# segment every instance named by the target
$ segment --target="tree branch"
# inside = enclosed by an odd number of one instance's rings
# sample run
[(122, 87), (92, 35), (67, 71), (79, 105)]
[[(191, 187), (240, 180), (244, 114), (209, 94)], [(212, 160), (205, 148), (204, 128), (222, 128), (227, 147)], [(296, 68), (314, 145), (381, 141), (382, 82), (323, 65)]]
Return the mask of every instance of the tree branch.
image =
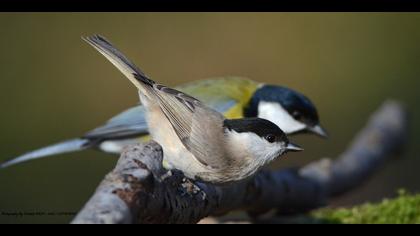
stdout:
[(162, 168), (162, 149), (156, 142), (152, 142), (127, 147), (121, 156), (114, 170), (105, 177), (93, 196), (72, 222), (76, 224), (81, 223), (195, 223), (208, 215), (221, 215), (233, 210), (245, 210), (253, 217), (275, 208), (280, 213), (296, 213), (320, 207), (326, 204), (329, 197), (346, 192), (359, 185), (395, 152), (400, 150), (405, 141), (407, 130), (407, 121), (406, 112), (400, 104), (394, 101), (389, 101), (384, 103), (380, 109), (374, 113), (366, 126), (356, 137), (347, 150), (335, 160), (324, 159), (312, 163), (299, 169), (290, 169), (275, 171), (260, 171), (253, 179), (225, 186), (219, 186), (191, 181), (187, 179), (179, 172), (172, 172), (171, 176)]

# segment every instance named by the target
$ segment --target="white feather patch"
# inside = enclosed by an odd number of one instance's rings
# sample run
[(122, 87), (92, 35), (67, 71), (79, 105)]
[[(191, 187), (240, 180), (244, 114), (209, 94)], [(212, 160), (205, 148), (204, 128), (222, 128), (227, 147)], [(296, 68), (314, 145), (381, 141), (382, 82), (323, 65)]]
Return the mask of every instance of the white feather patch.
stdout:
[(132, 138), (134, 139), (116, 140), (111, 140), (102, 142), (99, 147), (100, 147), (101, 150), (110, 153), (114, 153), (118, 154), (122, 152), (123, 148), (128, 145), (133, 144), (139, 143), (139, 140), (136, 138)]
[(294, 119), (279, 103), (261, 101), (258, 106), (258, 117), (261, 118), (266, 119), (272, 122), (278, 126), (287, 134), (288, 134), (303, 130), (307, 127), (305, 124)]

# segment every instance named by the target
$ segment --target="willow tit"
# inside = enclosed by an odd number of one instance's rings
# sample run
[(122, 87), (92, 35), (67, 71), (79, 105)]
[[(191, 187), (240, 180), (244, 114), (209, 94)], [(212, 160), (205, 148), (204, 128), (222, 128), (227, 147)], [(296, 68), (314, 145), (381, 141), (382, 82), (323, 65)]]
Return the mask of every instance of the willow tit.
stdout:
[[(240, 77), (223, 77), (196, 81), (175, 87), (175, 89), (193, 96), (211, 108), (221, 113), (227, 118), (232, 119), (257, 117), (266, 119), (276, 124), (287, 134), (306, 132), (314, 133), (322, 137), (327, 137), (326, 131), (321, 127), (317, 110), (309, 98), (294, 90), (281, 86), (267, 84)], [(6, 167), (23, 162), (58, 154), (83, 150), (92, 148), (106, 152), (119, 154), (126, 145), (145, 141), (149, 138), (144, 106), (137, 105), (115, 116), (105, 124), (87, 133), (80, 138), (73, 139), (32, 151), (4, 163), (0, 164), (0, 168)]]
[(162, 146), (164, 154), (164, 159), (171, 167), (182, 171), (187, 177), (211, 183), (224, 183), (241, 180), (251, 176), (266, 164), (289, 151), (298, 151), (303, 150), (296, 145), (290, 143), (284, 132), (275, 124), (267, 120), (259, 118), (227, 119), (220, 113), (209, 107), (190, 95), (157, 83), (148, 77), (109, 42), (100, 35), (83, 38), (103, 55), (123, 73), (138, 89), (141, 103), (144, 105), (148, 127), (152, 138)]

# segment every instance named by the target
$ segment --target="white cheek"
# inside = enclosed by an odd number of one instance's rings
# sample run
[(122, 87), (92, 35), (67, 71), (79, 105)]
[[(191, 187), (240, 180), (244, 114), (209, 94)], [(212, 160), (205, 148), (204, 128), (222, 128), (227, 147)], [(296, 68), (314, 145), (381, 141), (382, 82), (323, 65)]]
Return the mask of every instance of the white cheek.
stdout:
[(246, 153), (250, 154), (247, 158), (252, 158), (255, 164), (259, 163), (261, 166), (269, 162), (275, 158), (278, 157), (282, 148), (278, 143), (270, 143), (263, 139), (257, 135), (252, 133), (239, 133), (232, 131), (230, 137), (231, 143), (231, 147), (235, 147), (237, 153), (243, 153), (246, 149)]
[(267, 102), (261, 101), (258, 106), (258, 117), (261, 118), (266, 119), (272, 122), (278, 126), (287, 134), (295, 132), (300, 131), (306, 128), (306, 125), (294, 119), (280, 104), (272, 102)]

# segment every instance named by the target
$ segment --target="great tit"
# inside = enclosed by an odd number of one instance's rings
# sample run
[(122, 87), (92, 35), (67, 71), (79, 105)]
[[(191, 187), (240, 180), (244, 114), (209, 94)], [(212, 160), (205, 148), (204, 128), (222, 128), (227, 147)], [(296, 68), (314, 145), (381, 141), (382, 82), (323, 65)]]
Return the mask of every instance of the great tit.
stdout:
[(219, 112), (209, 107), (197, 99), (187, 94), (166, 86), (159, 84), (152, 80), (102, 36), (97, 35), (83, 39), (103, 55), (123, 73), (138, 89), (140, 100), (144, 107), (148, 128), (152, 138), (162, 146), (165, 160), (169, 167), (182, 171), (187, 177), (198, 180), (217, 184), (238, 181), (249, 177), (266, 164), (289, 151), (298, 151), (302, 148), (290, 143), (285, 133), (275, 124), (265, 119), (259, 118), (251, 118), (229, 119)]
[[(322, 137), (327, 137), (326, 131), (321, 127), (317, 110), (313, 103), (304, 95), (287, 87), (262, 83), (241, 77), (223, 77), (196, 81), (175, 87), (175, 89), (193, 96), (208, 106), (223, 114), (230, 119), (236, 119), (246, 117), (257, 117), (266, 119), (277, 125), (287, 134), (306, 132), (314, 133)], [(0, 168), (6, 167), (30, 160), (37, 159), (53, 155), (77, 151), (94, 148), (109, 153), (120, 153), (124, 146), (149, 139), (144, 106), (137, 105), (115, 116), (103, 125), (87, 133), (80, 138), (65, 141), (30, 152), (1, 164)]]

